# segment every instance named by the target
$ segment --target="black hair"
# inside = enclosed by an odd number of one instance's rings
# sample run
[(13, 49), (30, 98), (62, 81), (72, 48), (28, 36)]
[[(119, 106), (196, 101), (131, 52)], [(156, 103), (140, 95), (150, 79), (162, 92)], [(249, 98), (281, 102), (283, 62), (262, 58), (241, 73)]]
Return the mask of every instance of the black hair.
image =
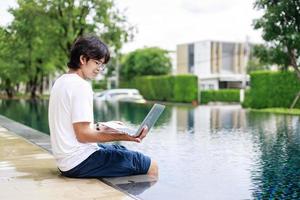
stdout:
[(68, 63), (67, 64), (68, 67), (76, 70), (76, 69), (80, 68), (80, 57), (81, 55), (88, 60), (90, 59), (94, 59), (99, 60), (103, 58), (104, 58), (104, 64), (108, 63), (108, 62), (110, 58), (110, 54), (107, 46), (100, 39), (95, 36), (82, 36), (77, 39), (76, 40), (73, 44), (70, 51), (70, 58)]

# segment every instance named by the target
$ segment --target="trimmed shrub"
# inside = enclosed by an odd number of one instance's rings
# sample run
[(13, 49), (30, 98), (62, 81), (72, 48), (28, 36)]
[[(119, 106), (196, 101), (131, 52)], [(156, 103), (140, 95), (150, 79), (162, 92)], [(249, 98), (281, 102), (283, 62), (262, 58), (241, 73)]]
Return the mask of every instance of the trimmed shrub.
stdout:
[[(253, 108), (265, 108), (276, 107), (289, 108), (291, 105), (296, 95), (300, 90), (300, 83), (295, 73), (293, 72), (278, 72), (262, 71), (257, 72), (250, 73), (251, 79), (251, 87), (250, 91), (246, 95), (246, 101), (245, 106)], [(297, 108), (300, 108), (300, 101), (296, 105)]]
[(180, 102), (191, 102), (197, 100), (198, 86), (198, 81), (197, 76), (191, 75), (180, 75), (176, 76), (166, 75), (161, 76), (144, 76), (135, 78), (130, 81), (121, 81), (120, 87), (125, 88), (134, 88), (138, 89), (145, 98), (149, 100), (169, 101)]
[(238, 89), (223, 89), (219, 90), (209, 90), (201, 91), (200, 96), (200, 102), (201, 104), (205, 104), (209, 102), (239, 102), (240, 100), (240, 90)]
[(106, 80), (101, 80), (97, 81), (93, 81), (92, 84), (92, 88), (95, 90), (99, 89), (103, 90), (107, 88), (107, 84)]
[(174, 92), (173, 97), (173, 101), (178, 102), (192, 102), (193, 100), (197, 100), (198, 93), (198, 89), (197, 84), (198, 86), (198, 81), (197, 76), (185, 75), (177, 75), (179, 76), (175, 76), (173, 80), (173, 85), (174, 89), (173, 90)]
[(169, 76), (161, 76), (157, 77), (153, 76), (148, 78), (150, 84), (147, 86), (151, 87), (151, 89), (149, 88), (152, 93), (151, 93), (152, 95), (150, 99), (155, 100), (165, 101), (169, 101), (170, 99), (173, 95), (173, 87), (172, 89), (173, 83), (173, 77)]

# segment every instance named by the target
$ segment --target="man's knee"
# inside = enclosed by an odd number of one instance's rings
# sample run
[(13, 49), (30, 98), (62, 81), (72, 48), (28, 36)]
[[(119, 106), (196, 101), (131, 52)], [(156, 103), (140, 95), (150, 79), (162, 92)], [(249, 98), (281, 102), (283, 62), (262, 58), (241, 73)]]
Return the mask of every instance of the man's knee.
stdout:
[(147, 174), (151, 176), (158, 177), (158, 165), (156, 161), (152, 160), (151, 159), (151, 163), (148, 171)]

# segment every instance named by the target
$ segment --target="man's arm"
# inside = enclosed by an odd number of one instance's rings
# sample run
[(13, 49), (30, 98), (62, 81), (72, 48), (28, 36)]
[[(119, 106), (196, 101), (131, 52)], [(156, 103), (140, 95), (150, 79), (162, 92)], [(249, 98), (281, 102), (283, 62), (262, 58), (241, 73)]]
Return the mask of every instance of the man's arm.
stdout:
[(100, 130), (91, 129), (90, 126), (90, 122), (79, 122), (77, 123), (73, 123), (73, 128), (76, 135), (77, 140), (82, 143), (106, 142), (117, 141), (126, 141), (141, 142), (141, 141), (146, 135), (149, 129), (145, 128), (144, 128), (140, 135), (137, 137), (133, 137), (129, 135), (125, 134), (122, 133), (113, 129), (108, 128), (104, 126), (100, 126)]

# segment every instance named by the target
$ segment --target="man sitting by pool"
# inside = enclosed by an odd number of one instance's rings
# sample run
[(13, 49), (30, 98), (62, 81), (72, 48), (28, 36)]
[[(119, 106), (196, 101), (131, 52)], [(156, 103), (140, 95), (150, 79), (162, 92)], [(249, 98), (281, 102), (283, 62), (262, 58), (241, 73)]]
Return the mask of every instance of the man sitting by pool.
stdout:
[(94, 120), (93, 111), (93, 92), (91, 86), (87, 81), (96, 77), (99, 72), (104, 69), (104, 65), (109, 61), (110, 57), (109, 51), (106, 45), (95, 36), (79, 37), (73, 45), (71, 49), (68, 65), (69, 71), (56, 80), (51, 90), (49, 105), (49, 122), (52, 150), (59, 169), (64, 176), (76, 178), (89, 178), (112, 177), (145, 174), (156, 177), (158, 176), (158, 167), (155, 161), (139, 152), (132, 151), (120, 145), (97, 145), (97, 143), (116, 141), (124, 141), (141, 142), (148, 132), (147, 127), (142, 130), (141, 134), (136, 137), (127, 135), (105, 126), (99, 126), (99, 130), (95, 129), (93, 124)]

